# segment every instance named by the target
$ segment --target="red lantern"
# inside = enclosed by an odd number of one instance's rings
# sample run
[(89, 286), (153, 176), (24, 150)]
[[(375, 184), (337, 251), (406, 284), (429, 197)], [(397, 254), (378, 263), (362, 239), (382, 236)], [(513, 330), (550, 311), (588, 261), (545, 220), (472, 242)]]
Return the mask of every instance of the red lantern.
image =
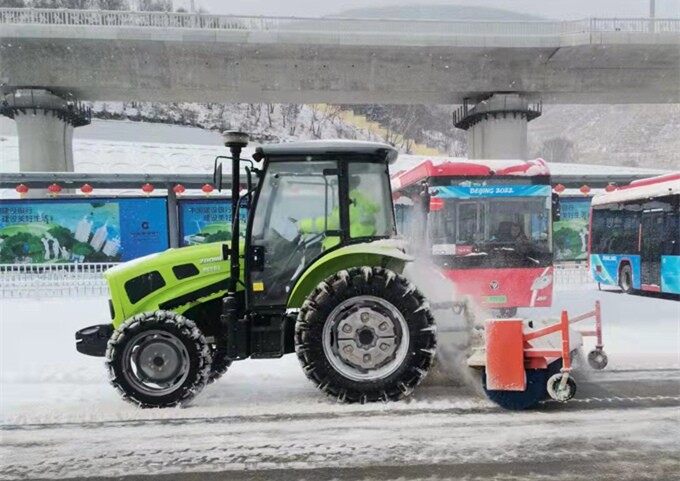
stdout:
[(565, 187), (562, 183), (555, 185), (553, 189), (557, 194), (564, 192), (565, 188)]
[(579, 188), (579, 190), (583, 195), (587, 195), (589, 194), (591, 190), (589, 186), (585, 184)]
[(176, 184), (173, 188), (173, 192), (178, 195), (179, 195), (183, 194), (186, 190), (186, 188), (181, 184)]
[(93, 191), (93, 188), (90, 184), (86, 183), (82, 185), (80, 189), (82, 193), (86, 195), (90, 195)]
[(16, 192), (21, 196), (19, 197), (23, 197), (28, 193), (29, 189), (25, 184), (20, 184), (15, 187)]
[(605, 188), (605, 191), (608, 192), (612, 192), (616, 190), (617, 190), (617, 186), (613, 184), (609, 183)]
[(207, 184), (206, 182), (201, 188), (202, 191), (207, 195), (208, 195), (213, 192), (214, 188), (211, 184)]
[(149, 183), (145, 183), (142, 187), (142, 191), (146, 194), (148, 195), (152, 193), (154, 191), (154, 187), (153, 185)]
[(61, 186), (55, 183), (53, 183), (49, 185), (47, 190), (48, 190), (51, 195), (55, 196), (59, 194), (61, 192), (62, 188)]

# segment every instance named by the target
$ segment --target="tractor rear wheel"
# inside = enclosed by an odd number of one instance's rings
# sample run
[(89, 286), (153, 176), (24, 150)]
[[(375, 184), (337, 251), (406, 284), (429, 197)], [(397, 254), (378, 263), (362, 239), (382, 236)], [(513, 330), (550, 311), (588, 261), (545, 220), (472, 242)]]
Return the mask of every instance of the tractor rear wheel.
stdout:
[(108, 343), (105, 361), (110, 373), (110, 381), (121, 393), (124, 399), (141, 407), (168, 407), (186, 404), (205, 387), (208, 380), (212, 360), (209, 346), (201, 332), (194, 322), (167, 310), (140, 314), (128, 320), (115, 330)]
[(296, 323), (295, 342), (297, 355), (308, 378), (328, 395), (344, 402), (364, 402), (397, 400), (410, 394), (426, 375), (434, 359), (436, 344), (434, 320), (422, 294), (405, 278), (389, 270), (377, 267), (357, 267), (341, 271), (322, 282), (308, 297), (301, 309)]

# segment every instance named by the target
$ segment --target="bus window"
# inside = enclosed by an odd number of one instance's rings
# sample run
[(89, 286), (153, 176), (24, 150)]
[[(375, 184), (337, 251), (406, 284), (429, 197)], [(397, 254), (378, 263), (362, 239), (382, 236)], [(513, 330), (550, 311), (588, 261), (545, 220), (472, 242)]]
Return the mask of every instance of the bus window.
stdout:
[(458, 204), (458, 218), (457, 243), (472, 244), (478, 236), (477, 235), (480, 231), (479, 204), (472, 202), (467, 202)]

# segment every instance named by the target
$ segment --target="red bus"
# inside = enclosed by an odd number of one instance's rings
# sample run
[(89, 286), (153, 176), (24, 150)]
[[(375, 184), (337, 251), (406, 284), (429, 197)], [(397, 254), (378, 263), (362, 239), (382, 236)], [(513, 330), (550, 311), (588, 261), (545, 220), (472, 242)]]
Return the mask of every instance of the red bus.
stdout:
[(518, 307), (549, 307), (552, 302), (553, 270), (552, 236), (553, 200), (549, 169), (542, 159), (528, 161), (510, 160), (485, 161), (479, 160), (445, 162), (436, 164), (428, 160), (409, 170), (396, 173), (392, 178), (392, 188), (395, 199), (397, 226), (416, 254), (426, 252), (456, 286), (458, 296), (464, 296), (504, 317), (514, 317)]

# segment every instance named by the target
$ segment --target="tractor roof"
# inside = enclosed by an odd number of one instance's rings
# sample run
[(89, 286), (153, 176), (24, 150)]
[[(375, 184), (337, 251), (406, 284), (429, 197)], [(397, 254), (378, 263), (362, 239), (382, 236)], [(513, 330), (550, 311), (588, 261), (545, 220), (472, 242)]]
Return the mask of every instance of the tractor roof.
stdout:
[(267, 144), (257, 147), (256, 151), (253, 157), (258, 161), (265, 157), (277, 157), (334, 154), (364, 154), (380, 156), (384, 158), (391, 164), (396, 160), (398, 153), (395, 148), (387, 144), (374, 142), (346, 140), (313, 140), (307, 141), (285, 143)]

